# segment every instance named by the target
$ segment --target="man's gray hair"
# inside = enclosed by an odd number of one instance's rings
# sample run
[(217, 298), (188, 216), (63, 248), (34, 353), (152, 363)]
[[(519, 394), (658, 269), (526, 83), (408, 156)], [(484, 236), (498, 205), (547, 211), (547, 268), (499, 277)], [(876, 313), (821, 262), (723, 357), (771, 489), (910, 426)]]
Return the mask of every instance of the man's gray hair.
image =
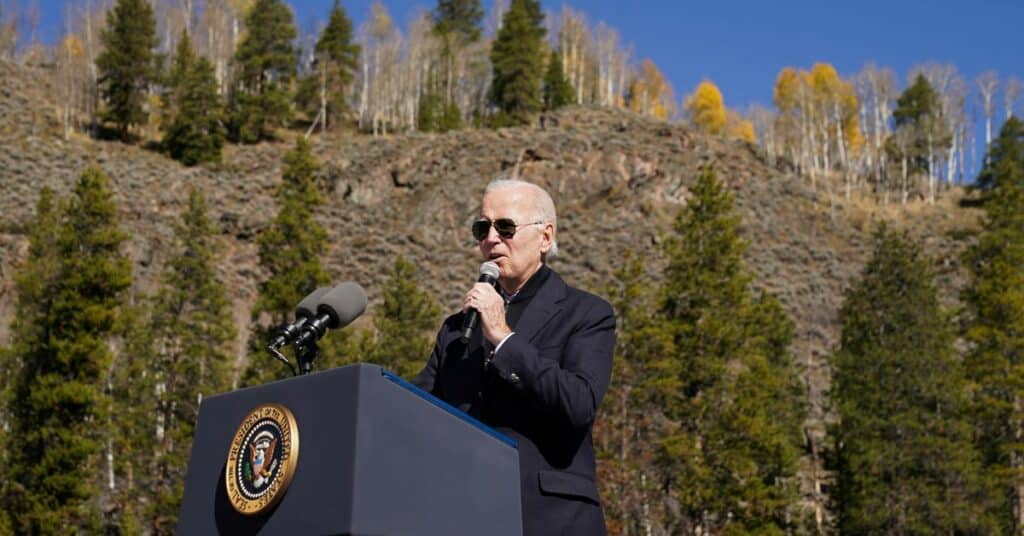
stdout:
[[(554, 230), (557, 230), (557, 218), (555, 206), (553, 200), (547, 191), (538, 185), (518, 179), (502, 178), (496, 178), (489, 183), (485, 189), (484, 195), (501, 190), (521, 188), (530, 190), (534, 193), (531, 214), (533, 220), (552, 224)], [(558, 247), (555, 233), (553, 234), (551, 248), (542, 258), (546, 261), (547, 257), (557, 255)]]

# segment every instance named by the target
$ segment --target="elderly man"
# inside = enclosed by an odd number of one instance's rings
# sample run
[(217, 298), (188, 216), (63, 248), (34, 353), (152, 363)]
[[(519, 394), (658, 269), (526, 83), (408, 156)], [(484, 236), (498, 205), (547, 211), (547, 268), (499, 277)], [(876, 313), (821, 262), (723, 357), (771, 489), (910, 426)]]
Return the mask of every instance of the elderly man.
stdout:
[[(591, 431), (599, 405), (609, 385), (615, 333), (614, 312), (606, 300), (568, 286), (544, 261), (556, 251), (556, 215), (553, 200), (541, 187), (519, 180), (495, 180), (485, 190), (479, 217), (471, 228), (484, 259), (496, 263), (500, 269), (499, 288), (477, 282), (465, 295), (461, 312), (447, 318), (439, 332), (433, 353), (414, 383), (518, 441), (524, 529), (525, 535), (593, 535), (605, 533), (604, 520), (595, 480), (595, 460)], [(466, 343), (461, 340), (462, 321), (469, 308), (478, 311), (480, 327)]]

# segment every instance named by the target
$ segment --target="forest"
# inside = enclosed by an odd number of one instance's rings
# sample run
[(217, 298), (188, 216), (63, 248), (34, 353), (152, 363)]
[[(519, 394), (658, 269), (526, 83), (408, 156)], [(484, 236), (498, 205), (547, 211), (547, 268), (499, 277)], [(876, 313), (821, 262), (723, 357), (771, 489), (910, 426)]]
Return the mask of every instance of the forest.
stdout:
[[(754, 281), (734, 193), (714, 166), (702, 167), (659, 244), (657, 260), (635, 255), (609, 260), (615, 275), (600, 291), (616, 308), (618, 335), (613, 379), (594, 429), (602, 500), (612, 534), (998, 534), (1024, 531), (1024, 123), (1015, 116), (1022, 82), (990, 71), (968, 81), (951, 65), (923, 63), (909, 71), (902, 86), (893, 70), (871, 64), (846, 77), (827, 62), (782, 68), (773, 84), (773, 108), (732, 109), (711, 79), (680, 98), (653, 60), (639, 59), (612, 27), (570, 7), (546, 12), (538, 0), (496, 1), (488, 14), (478, 0), (440, 0), (400, 29), (382, 2), (374, 3), (366, 23), (356, 28), (338, 0), (313, 32), (301, 34), (284, 0), (101, 0), (67, 3), (59, 43), (37, 41), (38, 6), (0, 1), (0, 61), (32, 66), (45, 74), (62, 140), (88, 139), (139, 147), (189, 166), (217, 168), (229, 147), (267, 143), (282, 146), (282, 174), (273, 194), (276, 212), (255, 238), (262, 275), (249, 323), (240, 326), (229, 312), (233, 298), (217, 275), (224, 244), (202, 187), (190, 188), (156, 291), (139, 293), (110, 176), (98, 165), (87, 165), (67, 192), (40, 187), (32, 218), (22, 226), (28, 253), (11, 278), (16, 298), (8, 339), (0, 345), (0, 534), (102, 533), (157, 534), (174, 533), (198, 407), (205, 396), (278, 379), (281, 371), (266, 366), (265, 342), (309, 291), (333, 283), (324, 262), (326, 230), (316, 216), (328, 201), (311, 141), (528, 127), (564, 107), (620, 108), (750, 148), (768, 165), (807, 181), (829, 210), (855, 197), (881, 206), (935, 203), (950, 191), (962, 192), (959, 203), (982, 214), (977, 226), (958, 234), (965, 285), (952, 306), (944, 301), (934, 265), (913, 233), (883, 222), (871, 229), (871, 256), (847, 288), (838, 317), (840, 335), (829, 360), (827, 441), (812, 457), (805, 433), (808, 385), (792, 353), (795, 325), (777, 297)], [(326, 338), (319, 369), (349, 364), (355, 355), (410, 378), (428, 354), (443, 311), (411, 261), (394, 258), (370, 323)], [(800, 487), (809, 456), (823, 467), (825, 502), (810, 503)], [(241, 369), (234, 355), (240, 337), (247, 350)], [(986, 139), (973, 139), (980, 120)]]

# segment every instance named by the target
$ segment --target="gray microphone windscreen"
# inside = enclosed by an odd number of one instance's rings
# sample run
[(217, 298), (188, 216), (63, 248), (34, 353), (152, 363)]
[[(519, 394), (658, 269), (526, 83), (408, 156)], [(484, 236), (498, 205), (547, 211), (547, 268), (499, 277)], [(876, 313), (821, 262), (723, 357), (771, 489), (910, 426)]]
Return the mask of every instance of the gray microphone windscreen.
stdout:
[(296, 318), (309, 318), (315, 316), (317, 307), (324, 295), (328, 293), (331, 289), (330, 287), (320, 287), (315, 290), (305, 297), (297, 306), (295, 312)]
[(329, 329), (336, 329), (346, 326), (360, 316), (365, 310), (367, 303), (367, 295), (361, 286), (353, 282), (346, 282), (338, 285), (325, 294), (321, 299), (317, 309), (319, 313), (329, 315), (330, 319)]
[(499, 279), (500, 273), (500, 268), (496, 263), (488, 261), (481, 264), (479, 274), (482, 276), (487, 276), (491, 277), (495, 280)]

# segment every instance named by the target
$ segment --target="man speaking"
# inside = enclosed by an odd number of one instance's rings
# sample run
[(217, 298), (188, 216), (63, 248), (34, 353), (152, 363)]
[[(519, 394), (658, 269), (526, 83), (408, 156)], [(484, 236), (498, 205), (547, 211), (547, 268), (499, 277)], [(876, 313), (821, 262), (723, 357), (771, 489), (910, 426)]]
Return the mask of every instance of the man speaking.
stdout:
[[(556, 214), (552, 198), (539, 186), (519, 180), (495, 180), (485, 189), (479, 218), (471, 226), (484, 260), (495, 263), (499, 270), (497, 287), (483, 281), (474, 284), (464, 296), (462, 311), (445, 319), (428, 362), (413, 383), (517, 440), (519, 451), (524, 535), (596, 535), (606, 533), (595, 478), (595, 459), (591, 431), (598, 408), (609, 384), (615, 336), (614, 311), (605, 300), (569, 286), (544, 263), (547, 257), (556, 253)], [(477, 316), (475, 329), (467, 317)], [(471, 327), (469, 338), (462, 336)]]

